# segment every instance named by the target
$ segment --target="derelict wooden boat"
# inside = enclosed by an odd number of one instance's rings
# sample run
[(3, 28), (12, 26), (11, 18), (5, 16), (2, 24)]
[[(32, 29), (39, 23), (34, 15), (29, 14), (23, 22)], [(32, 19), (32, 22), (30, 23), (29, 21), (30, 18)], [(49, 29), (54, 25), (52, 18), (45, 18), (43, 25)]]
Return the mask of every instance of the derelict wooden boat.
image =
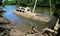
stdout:
[(49, 22), (50, 19), (49, 19), (39, 16), (39, 14), (31, 12), (32, 11), (26, 11), (18, 10), (14, 10), (14, 14), (15, 14), (20, 17), (24, 17), (31, 20), (42, 22)]
[(38, 14), (30, 12), (22, 12), (14, 10), (13, 14), (14, 13), (16, 15), (25, 19), (33, 20), (34, 21), (38, 21), (44, 24), (39, 24), (44, 27), (40, 28), (40, 30), (41, 30), (47, 27), (50, 28), (54, 27), (58, 19), (57, 18), (53, 16), (51, 19), (47, 19), (42, 17), (37, 16)]

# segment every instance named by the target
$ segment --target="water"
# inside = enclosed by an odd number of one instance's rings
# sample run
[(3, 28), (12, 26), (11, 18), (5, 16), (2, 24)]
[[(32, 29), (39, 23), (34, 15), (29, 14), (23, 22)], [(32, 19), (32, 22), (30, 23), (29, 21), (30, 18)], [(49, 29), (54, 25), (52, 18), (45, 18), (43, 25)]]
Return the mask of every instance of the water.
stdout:
[[(29, 25), (29, 26), (35, 25), (35, 27), (37, 27), (38, 30), (40, 31), (41, 30), (43, 29), (49, 25), (44, 24), (40, 22), (30, 21), (29, 20), (26, 20), (19, 17), (15, 15), (13, 12), (13, 10), (15, 10), (17, 7), (16, 5), (5, 5), (5, 7), (3, 8), (3, 10), (6, 10), (6, 13), (3, 13), (3, 17), (9, 20), (9, 21), (11, 21), (11, 24), (16, 24), (16, 25), (19, 25), (17, 23), (19, 23), (19, 24), (25, 24), (25, 25)], [(50, 25), (52, 23), (53, 24), (53, 22), (50, 22), (49, 26), (51, 27), (51, 25)], [(53, 21), (54, 21), (54, 20)], [(35, 24), (36, 24), (36, 25)]]
[(2, 9), (7, 11), (6, 12), (6, 13), (3, 14), (3, 17), (9, 20), (9, 22), (10, 20), (12, 24), (20, 23), (24, 22), (23, 19), (22, 19), (18, 17), (14, 14), (13, 15), (13, 10), (15, 10), (17, 8), (16, 5), (4, 5), (6, 6)]

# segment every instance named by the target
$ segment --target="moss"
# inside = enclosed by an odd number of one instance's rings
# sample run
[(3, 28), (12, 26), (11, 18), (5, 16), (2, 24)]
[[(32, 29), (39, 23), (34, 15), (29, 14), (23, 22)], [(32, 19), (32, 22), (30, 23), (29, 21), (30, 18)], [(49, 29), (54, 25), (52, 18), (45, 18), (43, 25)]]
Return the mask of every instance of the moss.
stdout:
[(4, 20), (4, 23), (9, 23), (8, 20)]
[(5, 25), (11, 23), (7, 20), (2, 20), (0, 23), (0, 25)]

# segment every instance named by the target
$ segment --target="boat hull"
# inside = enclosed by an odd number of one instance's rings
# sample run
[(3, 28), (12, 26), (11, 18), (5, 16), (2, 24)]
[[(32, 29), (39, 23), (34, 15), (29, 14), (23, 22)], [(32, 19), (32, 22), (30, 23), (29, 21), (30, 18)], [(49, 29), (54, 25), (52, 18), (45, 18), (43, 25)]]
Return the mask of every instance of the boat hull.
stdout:
[(38, 15), (35, 13), (31, 13), (27, 12), (29, 13), (18, 12), (14, 10), (14, 14), (15, 14), (20, 17), (27, 19), (34, 21), (46, 23), (49, 22), (50, 19), (47, 19), (40, 16), (36, 16)]

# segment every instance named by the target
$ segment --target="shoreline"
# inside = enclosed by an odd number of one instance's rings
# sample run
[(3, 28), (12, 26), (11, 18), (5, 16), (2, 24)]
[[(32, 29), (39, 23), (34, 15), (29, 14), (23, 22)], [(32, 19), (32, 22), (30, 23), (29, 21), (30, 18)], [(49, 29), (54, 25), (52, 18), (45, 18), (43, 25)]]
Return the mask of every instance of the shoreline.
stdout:
[[(0, 32), (1, 30), (0, 36), (4, 35), (5, 36), (5, 35), (8, 36), (8, 35), (11, 36), (31, 36), (34, 35), (32, 36), (39, 35), (39, 33), (32, 34), (30, 33), (31, 31), (31, 27), (29, 27), (26, 25), (17, 23), (20, 25), (13, 25), (10, 23), (6, 24), (8, 23), (4, 24), (1, 25), (0, 23)], [(0, 17), (0, 21), (3, 21), (6, 20), (2, 17)], [(2, 30), (4, 31), (1, 31)]]
[[(44, 36), (45, 34), (40, 33), (42, 32), (37, 31), (37, 33), (30, 33), (32, 32), (31, 27), (27, 27), (29, 26), (23, 24), (17, 23), (17, 25), (12, 25), (11, 22), (8, 22), (10, 21), (2, 17), (0, 17), (0, 23), (1, 21), (0, 26), (0, 32), (1, 30), (0, 36), (3, 36), (1, 35), (6, 36), (4, 35), (9, 36)], [(49, 35), (48, 33), (47, 35)], [(19, 24), (19, 25), (18, 26), (18, 24)], [(36, 28), (36, 30), (37, 30), (37, 29)], [(4, 31), (1, 31), (2, 30)], [(42, 29), (42, 31), (43, 31), (43, 30)], [(52, 35), (52, 34), (51, 33), (51, 35)]]

